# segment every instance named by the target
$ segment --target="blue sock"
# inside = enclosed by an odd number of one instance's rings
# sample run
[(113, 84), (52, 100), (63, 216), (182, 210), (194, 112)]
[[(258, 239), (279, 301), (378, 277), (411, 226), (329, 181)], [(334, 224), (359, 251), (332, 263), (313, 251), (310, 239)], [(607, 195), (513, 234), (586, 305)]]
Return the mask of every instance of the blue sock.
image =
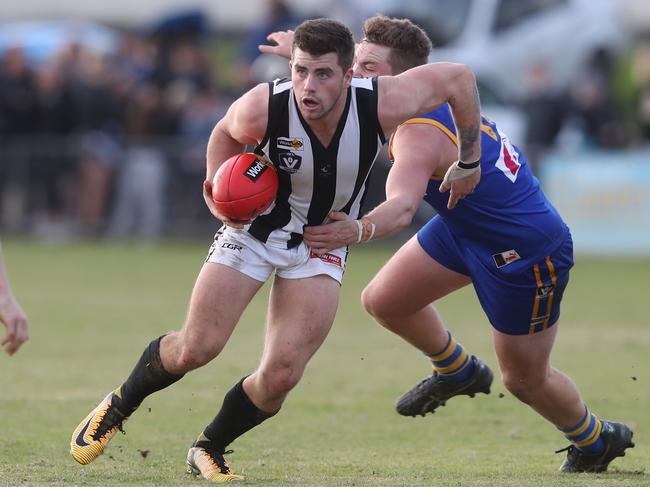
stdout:
[(597, 455), (603, 451), (605, 445), (603, 440), (600, 435), (602, 425), (600, 420), (588, 410), (585, 405), (585, 414), (578, 424), (571, 428), (565, 429), (561, 429), (567, 439), (579, 450), (585, 454), (590, 455)]
[(449, 331), (448, 333), (449, 339), (446, 346), (439, 352), (435, 354), (427, 354), (431, 361), (433, 369), (438, 373), (440, 379), (452, 382), (462, 382), (468, 380), (471, 376), (474, 370), (474, 364), (470, 357), (459, 342), (454, 339)]

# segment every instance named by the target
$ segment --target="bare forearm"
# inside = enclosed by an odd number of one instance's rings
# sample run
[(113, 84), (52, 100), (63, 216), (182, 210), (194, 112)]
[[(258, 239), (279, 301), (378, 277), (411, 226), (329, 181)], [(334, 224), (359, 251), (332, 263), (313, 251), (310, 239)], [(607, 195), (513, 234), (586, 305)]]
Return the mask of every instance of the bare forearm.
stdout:
[(220, 121), (214, 128), (211, 134), (207, 145), (206, 164), (206, 180), (211, 181), (219, 166), (230, 157), (243, 151), (244, 145), (235, 140), (224, 128)]
[(480, 137), (480, 130), (481, 120), (479, 96), (474, 75), (471, 71), (467, 70), (458, 76), (458, 82), (455, 84), (454, 95), (450, 97), (449, 102), (457, 131), (459, 146), (459, 159), (469, 163), (479, 160), (481, 156)]
[(9, 285), (9, 281), (5, 267), (2, 252), (2, 247), (0, 243), (0, 295), (11, 295), (11, 289)]
[(386, 237), (398, 232), (406, 227), (411, 223), (418, 206), (413, 200), (398, 197), (389, 199), (378, 206), (365, 216), (375, 225), (375, 231), (373, 239), (378, 239)]
[(0, 337), (0, 347), (4, 347), (6, 354), (13, 355), (29, 337), (27, 323), (27, 316), (18, 303), (12, 293), (4, 264), (0, 246), (0, 322), (6, 329), (5, 337)]

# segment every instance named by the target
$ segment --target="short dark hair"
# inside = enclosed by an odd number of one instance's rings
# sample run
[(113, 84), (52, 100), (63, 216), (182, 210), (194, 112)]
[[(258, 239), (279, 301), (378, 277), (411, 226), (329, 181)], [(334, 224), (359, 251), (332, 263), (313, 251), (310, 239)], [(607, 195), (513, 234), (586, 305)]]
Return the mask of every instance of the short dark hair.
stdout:
[(312, 55), (323, 55), (334, 51), (338, 57), (338, 61), (344, 72), (351, 68), (353, 64), (355, 45), (352, 33), (345, 25), (335, 20), (326, 18), (321, 18), (303, 21), (295, 30), (292, 47), (292, 54), (296, 47)]
[(423, 29), (408, 19), (391, 18), (383, 15), (377, 15), (366, 20), (363, 25), (364, 41), (388, 47), (392, 50), (387, 61), (392, 65), (394, 75), (420, 65), (426, 64), (432, 48), (431, 41)]

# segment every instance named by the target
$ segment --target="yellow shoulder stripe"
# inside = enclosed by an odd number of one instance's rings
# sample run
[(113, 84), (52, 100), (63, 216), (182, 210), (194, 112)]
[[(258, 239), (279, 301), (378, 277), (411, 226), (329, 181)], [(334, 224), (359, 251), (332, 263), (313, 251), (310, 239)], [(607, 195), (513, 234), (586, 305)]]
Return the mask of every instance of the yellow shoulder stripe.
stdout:
[(449, 137), (456, 146), (458, 146), (458, 141), (456, 135), (443, 124), (439, 121), (427, 118), (411, 118), (402, 124), (428, 124), (436, 126), (438, 128)]

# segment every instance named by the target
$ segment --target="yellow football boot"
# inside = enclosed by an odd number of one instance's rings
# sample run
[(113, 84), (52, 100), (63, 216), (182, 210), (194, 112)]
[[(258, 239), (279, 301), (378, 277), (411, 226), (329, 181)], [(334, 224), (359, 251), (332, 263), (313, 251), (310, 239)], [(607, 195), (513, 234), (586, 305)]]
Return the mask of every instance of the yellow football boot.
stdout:
[(207, 480), (217, 483), (224, 483), (243, 480), (243, 476), (233, 474), (223, 455), (232, 451), (220, 452), (210, 448), (210, 443), (206, 441), (195, 441), (188, 452), (186, 463), (188, 467), (188, 472), (198, 476), (200, 475)]
[(78, 463), (85, 465), (91, 462), (101, 455), (108, 444), (118, 430), (122, 431), (122, 424), (128, 417), (116, 408), (113, 403), (113, 399), (119, 391), (119, 389), (108, 394), (100, 404), (80, 423), (72, 434), (71, 443), (71, 454)]

